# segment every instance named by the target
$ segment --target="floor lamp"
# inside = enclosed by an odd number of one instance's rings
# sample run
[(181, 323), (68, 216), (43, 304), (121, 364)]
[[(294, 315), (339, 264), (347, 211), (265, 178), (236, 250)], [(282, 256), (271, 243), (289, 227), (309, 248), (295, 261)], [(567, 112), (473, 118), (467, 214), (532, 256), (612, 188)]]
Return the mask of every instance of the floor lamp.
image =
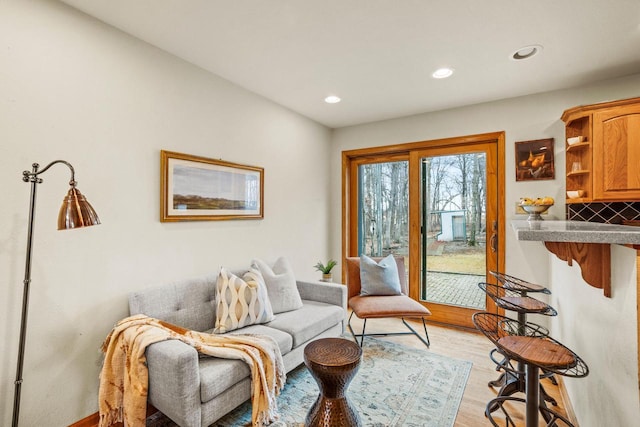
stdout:
[(21, 322), (20, 331), (19, 348), (16, 374), (12, 427), (18, 427), (21, 387), (23, 381), (22, 377), (28, 308), (29, 289), (31, 280), (32, 246), (37, 184), (44, 182), (39, 176), (55, 164), (64, 164), (71, 170), (70, 188), (59, 211), (58, 222), (58, 230), (77, 228), (100, 224), (97, 214), (89, 203), (76, 187), (75, 172), (71, 164), (63, 160), (57, 160), (50, 163), (39, 171), (39, 164), (35, 163), (32, 166), (32, 171), (24, 171), (22, 180), (31, 184), (31, 191), (25, 268)]

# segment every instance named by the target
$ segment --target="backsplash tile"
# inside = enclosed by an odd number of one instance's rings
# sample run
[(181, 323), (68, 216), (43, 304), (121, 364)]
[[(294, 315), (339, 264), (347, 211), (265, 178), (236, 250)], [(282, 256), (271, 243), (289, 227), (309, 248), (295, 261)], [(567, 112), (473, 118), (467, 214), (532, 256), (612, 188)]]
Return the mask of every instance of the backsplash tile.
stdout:
[(620, 224), (626, 220), (640, 220), (640, 202), (612, 202), (602, 203), (578, 203), (566, 205), (566, 217), (568, 220), (592, 222), (615, 224)]

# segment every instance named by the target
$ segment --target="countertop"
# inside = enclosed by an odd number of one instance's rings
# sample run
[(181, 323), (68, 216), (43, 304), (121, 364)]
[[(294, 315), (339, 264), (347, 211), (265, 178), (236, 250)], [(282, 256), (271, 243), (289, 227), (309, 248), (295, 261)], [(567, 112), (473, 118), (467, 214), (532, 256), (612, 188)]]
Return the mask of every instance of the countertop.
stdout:
[(518, 240), (525, 241), (575, 242), (586, 243), (625, 244), (640, 245), (640, 227), (577, 221), (549, 220), (536, 221), (518, 220), (513, 220), (512, 225)]

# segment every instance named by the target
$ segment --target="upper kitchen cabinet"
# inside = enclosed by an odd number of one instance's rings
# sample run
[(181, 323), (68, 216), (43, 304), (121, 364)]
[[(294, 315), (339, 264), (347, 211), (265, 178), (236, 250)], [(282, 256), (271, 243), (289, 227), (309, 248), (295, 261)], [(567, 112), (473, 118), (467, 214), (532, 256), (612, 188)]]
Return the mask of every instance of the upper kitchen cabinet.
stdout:
[(593, 152), (594, 198), (600, 200), (640, 200), (640, 103), (610, 108), (594, 112), (593, 119)]
[(567, 203), (583, 203), (595, 201), (640, 201), (640, 97), (624, 100), (581, 106), (566, 110), (561, 117), (566, 126), (566, 189), (568, 193)]

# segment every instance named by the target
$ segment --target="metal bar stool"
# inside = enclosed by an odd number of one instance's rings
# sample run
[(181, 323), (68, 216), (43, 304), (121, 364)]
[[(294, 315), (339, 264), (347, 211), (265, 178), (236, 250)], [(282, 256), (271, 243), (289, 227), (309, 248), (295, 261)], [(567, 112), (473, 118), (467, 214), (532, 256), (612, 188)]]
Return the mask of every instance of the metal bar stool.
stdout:
[[(526, 295), (522, 283), (529, 283), (508, 276), (512, 281), (519, 280), (518, 286), (508, 286), (485, 283), (477, 284), (500, 308), (517, 313), (517, 319), (520, 327), (516, 335), (526, 335), (525, 328), (527, 321), (527, 314), (538, 314), (550, 316), (557, 316), (557, 311), (546, 303)], [(504, 371), (497, 380), (490, 381), (488, 385), (492, 387), (501, 387), (497, 396), (509, 396), (517, 392), (525, 392), (525, 380), (524, 365), (520, 362), (517, 369), (513, 368), (508, 357), (504, 357), (501, 361), (497, 361), (494, 356), (498, 349), (493, 349), (490, 354), (491, 360), (495, 362), (498, 370)], [(541, 384), (540, 392), (545, 400), (557, 407), (557, 402), (548, 394)], [(551, 373), (544, 372), (541, 378), (547, 378), (554, 375)], [(494, 405), (493, 410), (498, 409), (498, 405)], [(544, 336), (548, 336), (548, 331), (545, 330)], [(537, 333), (543, 328), (539, 325)]]
[[(490, 401), (486, 406), (485, 414), (493, 426), (500, 427), (494, 419), (492, 407), (498, 405), (505, 417), (505, 427), (511, 426), (515, 427), (515, 423), (505, 410), (504, 403), (508, 401), (525, 403), (525, 413), (526, 427), (538, 427), (539, 417), (541, 411), (548, 427), (557, 427), (559, 422), (566, 426), (573, 427), (568, 419), (546, 407), (539, 393), (540, 388), (539, 381), (541, 369), (555, 374), (569, 377), (580, 378), (588, 375), (588, 368), (585, 362), (572, 351), (551, 337), (541, 335), (539, 325), (531, 323), (520, 324), (517, 320), (491, 313), (481, 312), (473, 315), (473, 323), (501, 352), (511, 359), (523, 363), (525, 371), (525, 399), (509, 396), (499, 396)], [(519, 333), (524, 330), (524, 334)]]
[(522, 296), (526, 296), (529, 293), (535, 293), (537, 292), (547, 294), (551, 293), (549, 289), (541, 285), (536, 284), (499, 272), (494, 271), (490, 271), (490, 274), (494, 276), (502, 285), (506, 289), (520, 292)]

